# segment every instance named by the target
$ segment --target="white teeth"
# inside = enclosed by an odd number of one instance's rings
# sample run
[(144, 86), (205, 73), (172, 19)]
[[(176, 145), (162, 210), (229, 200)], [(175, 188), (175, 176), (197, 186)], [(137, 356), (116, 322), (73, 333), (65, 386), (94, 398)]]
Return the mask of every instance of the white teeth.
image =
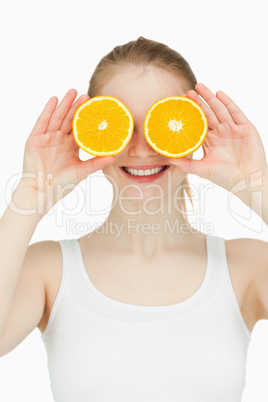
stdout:
[(151, 175), (156, 174), (164, 170), (165, 166), (161, 166), (163, 167), (160, 167), (152, 169), (148, 169), (144, 170), (140, 169), (139, 170), (126, 167), (124, 167), (125, 171), (130, 174), (136, 176), (147, 176)]

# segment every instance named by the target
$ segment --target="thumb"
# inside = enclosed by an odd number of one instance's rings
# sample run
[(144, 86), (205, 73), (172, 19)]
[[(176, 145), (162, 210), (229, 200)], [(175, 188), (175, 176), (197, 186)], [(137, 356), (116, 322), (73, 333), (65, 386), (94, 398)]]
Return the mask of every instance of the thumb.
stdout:
[(91, 174), (99, 170), (100, 170), (106, 165), (113, 162), (115, 158), (113, 157), (115, 156), (109, 156), (105, 157), (95, 157), (90, 159), (86, 161), (82, 161), (78, 164), (77, 169), (77, 174), (80, 182), (81, 181), (85, 179)]
[(169, 159), (169, 162), (174, 165), (178, 166), (183, 172), (196, 175), (202, 178), (206, 179), (210, 176), (208, 166), (202, 160), (198, 160), (190, 159), (186, 157), (183, 157), (179, 158), (175, 158)]

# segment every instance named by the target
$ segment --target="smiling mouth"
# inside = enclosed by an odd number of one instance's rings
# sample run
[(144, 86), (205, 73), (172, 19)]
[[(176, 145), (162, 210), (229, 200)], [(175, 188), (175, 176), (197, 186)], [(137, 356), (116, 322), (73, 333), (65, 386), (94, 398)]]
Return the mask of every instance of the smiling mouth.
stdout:
[(122, 169), (128, 174), (132, 176), (149, 176), (158, 174), (168, 168), (168, 164), (163, 166), (151, 169), (138, 169), (130, 168), (123, 166)]

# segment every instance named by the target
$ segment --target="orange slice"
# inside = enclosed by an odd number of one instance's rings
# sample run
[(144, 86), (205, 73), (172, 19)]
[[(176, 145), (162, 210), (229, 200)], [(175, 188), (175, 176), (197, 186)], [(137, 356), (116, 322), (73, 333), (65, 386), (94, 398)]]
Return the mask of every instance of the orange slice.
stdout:
[(101, 96), (97, 97), (94, 97), (83, 103), (76, 111), (73, 120), (73, 132), (74, 138), (79, 147), (90, 154), (97, 156), (106, 156), (118, 154), (120, 152), (126, 147), (132, 135), (134, 123), (133, 122), (133, 118), (130, 112), (124, 104), (116, 98), (108, 96)]
[(165, 98), (158, 101), (148, 110), (145, 121), (144, 126), (145, 137), (150, 146), (159, 153), (168, 157), (177, 158), (185, 156), (193, 152), (199, 148), (203, 142), (208, 132), (208, 125), (205, 113), (197, 103), (186, 97), (179, 96)]

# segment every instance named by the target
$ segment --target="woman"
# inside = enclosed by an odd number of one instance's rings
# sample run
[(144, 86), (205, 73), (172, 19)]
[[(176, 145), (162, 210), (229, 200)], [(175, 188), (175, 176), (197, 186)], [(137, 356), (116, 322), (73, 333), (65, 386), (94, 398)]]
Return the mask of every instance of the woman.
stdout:
[[(0, 223), (1, 247), (1, 283), (0, 351), (2, 356), (14, 348), (36, 327), (40, 329), (47, 351), (52, 390), (56, 401), (155, 401), (240, 401), (245, 381), (246, 355), (252, 329), (257, 321), (268, 317), (268, 247), (266, 242), (252, 239), (225, 240), (193, 229), (187, 219), (184, 196), (191, 196), (187, 180), (187, 173), (195, 174), (216, 184), (235, 194), (250, 208), (254, 190), (262, 195), (254, 200), (254, 211), (268, 224), (268, 169), (263, 146), (257, 130), (229, 97), (221, 91), (215, 95), (203, 84), (198, 84), (189, 64), (176, 52), (163, 44), (141, 38), (116, 48), (101, 60), (91, 79), (88, 93), (75, 100), (77, 91), (69, 90), (59, 105), (56, 97), (51, 98), (44, 109), (26, 143), (22, 178)], [(102, 227), (78, 239), (40, 242), (29, 246), (31, 238), (39, 222), (54, 205), (90, 174), (101, 169), (115, 189), (111, 212)], [(165, 97), (183, 95), (195, 100), (207, 114), (209, 131), (203, 146), (204, 156), (202, 160), (192, 160), (191, 156), (179, 159), (169, 159), (155, 152), (144, 139), (143, 124), (147, 111), (154, 102)], [(115, 157), (98, 157), (82, 162), (79, 158), (79, 150), (72, 136), (72, 120), (77, 107), (88, 99), (88, 96), (109, 95), (120, 99), (129, 109), (134, 119), (134, 133), (127, 147)]]

